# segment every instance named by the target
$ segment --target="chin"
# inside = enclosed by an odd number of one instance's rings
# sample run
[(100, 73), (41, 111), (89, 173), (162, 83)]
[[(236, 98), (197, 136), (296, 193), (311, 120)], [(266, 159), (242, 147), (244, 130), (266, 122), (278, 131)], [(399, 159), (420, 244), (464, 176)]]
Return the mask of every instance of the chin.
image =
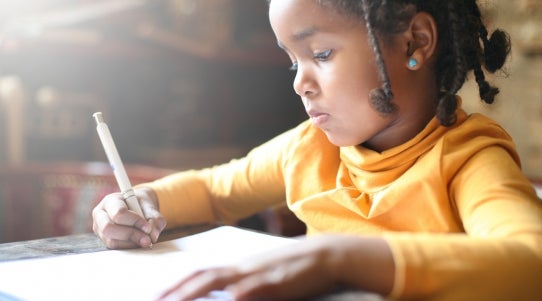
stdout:
[(338, 137), (327, 131), (324, 131), (330, 143), (338, 147), (342, 147), (357, 146), (364, 142), (361, 142), (354, 141), (351, 139), (346, 139), (346, 137)]

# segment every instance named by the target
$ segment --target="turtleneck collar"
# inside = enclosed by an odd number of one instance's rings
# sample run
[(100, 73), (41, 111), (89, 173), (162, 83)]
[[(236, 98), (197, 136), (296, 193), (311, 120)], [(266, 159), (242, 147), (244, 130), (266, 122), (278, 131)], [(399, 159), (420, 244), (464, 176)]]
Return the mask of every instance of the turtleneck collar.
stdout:
[(343, 177), (347, 174), (349, 179), (339, 177), (338, 182), (347, 181), (340, 186), (348, 185), (352, 186), (352, 179), (356, 179), (356, 186), (361, 185), (364, 189), (377, 190), (381, 187), (387, 185), (401, 175), (413, 165), (417, 159), (433, 147), (440, 138), (448, 131), (459, 125), (467, 119), (467, 114), (461, 108), (461, 100), (458, 98), (458, 108), (456, 111), (457, 121), (455, 125), (451, 127), (445, 127), (440, 125), (436, 117), (431, 120), (422, 131), (410, 140), (400, 145), (381, 152), (377, 152), (361, 146), (340, 147), (340, 155), (343, 166)]

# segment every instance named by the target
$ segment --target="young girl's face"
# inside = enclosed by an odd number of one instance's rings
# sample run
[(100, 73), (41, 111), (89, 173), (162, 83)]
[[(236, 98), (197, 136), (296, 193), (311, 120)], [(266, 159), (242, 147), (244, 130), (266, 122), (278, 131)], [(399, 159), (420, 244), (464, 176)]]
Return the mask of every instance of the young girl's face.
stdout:
[[(383, 116), (370, 105), (369, 96), (370, 90), (382, 86), (375, 67), (375, 52), (369, 47), (365, 24), (355, 18), (343, 15), (332, 9), (324, 8), (313, 0), (271, 0), (269, 14), (271, 25), (279, 43), (291, 59), (293, 69), (297, 69), (293, 87), (301, 98), (305, 108), (314, 125), (323, 130), (331, 142), (338, 146), (365, 145), (377, 150), (382, 150), (389, 147), (390, 139), (395, 139), (392, 128), (400, 126), (401, 120), (397, 114), (390, 116)], [(390, 77), (397, 77), (394, 65), (404, 66), (403, 61), (397, 62), (397, 56), (390, 56), (390, 49), (383, 50)], [(397, 92), (399, 87), (394, 87), (394, 103), (399, 106)]]

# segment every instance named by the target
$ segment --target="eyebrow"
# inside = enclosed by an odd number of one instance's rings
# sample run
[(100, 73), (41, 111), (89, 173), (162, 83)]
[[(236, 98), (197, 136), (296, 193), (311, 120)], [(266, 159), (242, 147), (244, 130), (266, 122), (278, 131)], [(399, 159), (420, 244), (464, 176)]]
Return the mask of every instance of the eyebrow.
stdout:
[[(298, 42), (303, 40), (315, 34), (318, 30), (316, 27), (312, 26), (304, 29), (292, 35), (292, 39), (294, 42)], [(285, 49), (284, 45), (279, 41), (277, 41), (278, 46), (283, 49)]]

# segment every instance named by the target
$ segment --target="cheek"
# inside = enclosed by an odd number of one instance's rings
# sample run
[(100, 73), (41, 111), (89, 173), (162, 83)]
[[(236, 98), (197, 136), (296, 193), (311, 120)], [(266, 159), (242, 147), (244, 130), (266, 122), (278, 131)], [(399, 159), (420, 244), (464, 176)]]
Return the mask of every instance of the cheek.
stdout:
[(341, 90), (348, 91), (356, 98), (361, 98), (366, 101), (371, 90), (372, 90), (381, 86), (378, 76), (374, 67), (372, 64), (359, 62), (357, 63), (347, 65), (342, 68), (337, 68), (329, 75), (329, 80), (333, 82), (335, 87)]
[(336, 98), (341, 100), (344, 105), (343, 106), (349, 107), (358, 114), (360, 109), (361, 110), (368, 108), (369, 100), (369, 95), (370, 89), (363, 80), (355, 77), (343, 77), (334, 81), (332, 85), (329, 87)]

